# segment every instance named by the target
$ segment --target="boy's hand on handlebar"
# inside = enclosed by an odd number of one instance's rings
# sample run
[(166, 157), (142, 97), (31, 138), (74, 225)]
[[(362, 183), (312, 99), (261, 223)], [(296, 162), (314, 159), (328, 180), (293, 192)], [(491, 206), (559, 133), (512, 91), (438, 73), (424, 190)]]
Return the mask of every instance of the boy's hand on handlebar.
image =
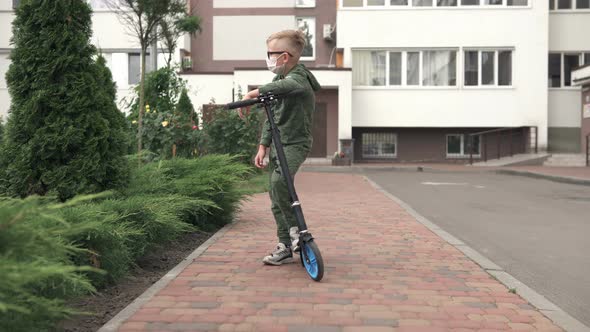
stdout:
[(266, 147), (263, 145), (259, 145), (258, 153), (257, 154), (255, 158), (254, 163), (256, 167), (261, 169), (266, 167), (265, 163), (264, 165), (264, 160), (266, 153)]
[[(250, 91), (246, 94), (242, 100), (243, 101), (259, 97), (260, 93), (258, 89), (257, 89)], [(241, 119), (245, 119), (245, 115), (243, 114), (249, 115), (251, 106), (250, 106), (238, 109), (238, 114)]]
[[(244, 120), (245, 118), (245, 116), (249, 115), (250, 111), (250, 106), (246, 107), (240, 108), (238, 110), (238, 114), (241, 119)], [(246, 94), (242, 100), (243, 101), (248, 100), (253, 98), (247, 94)]]

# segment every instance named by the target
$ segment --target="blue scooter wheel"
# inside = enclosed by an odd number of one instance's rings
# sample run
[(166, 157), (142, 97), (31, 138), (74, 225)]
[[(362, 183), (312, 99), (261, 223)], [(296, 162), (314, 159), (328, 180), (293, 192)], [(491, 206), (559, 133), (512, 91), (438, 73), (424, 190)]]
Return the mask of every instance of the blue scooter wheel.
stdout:
[(324, 266), (322, 257), (318, 247), (316, 243), (312, 240), (302, 243), (300, 255), (301, 260), (302, 264), (305, 268), (309, 276), (315, 281), (319, 281), (323, 278), (324, 270)]

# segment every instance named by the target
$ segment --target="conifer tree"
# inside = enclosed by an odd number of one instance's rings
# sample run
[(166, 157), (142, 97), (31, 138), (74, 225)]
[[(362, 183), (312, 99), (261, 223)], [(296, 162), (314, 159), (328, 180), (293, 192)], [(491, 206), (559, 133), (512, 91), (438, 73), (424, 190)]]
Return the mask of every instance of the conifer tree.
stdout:
[(91, 8), (85, 0), (22, 0), (16, 11), (13, 27), (11, 62), (6, 78), (11, 100), (10, 114), (7, 121), (5, 140), (2, 148), (0, 188), (5, 194), (22, 197), (34, 194), (56, 193), (62, 201), (81, 193), (95, 192), (122, 186), (128, 181), (128, 167), (125, 161), (124, 118), (115, 103), (115, 87), (104, 60), (90, 43), (91, 29)]

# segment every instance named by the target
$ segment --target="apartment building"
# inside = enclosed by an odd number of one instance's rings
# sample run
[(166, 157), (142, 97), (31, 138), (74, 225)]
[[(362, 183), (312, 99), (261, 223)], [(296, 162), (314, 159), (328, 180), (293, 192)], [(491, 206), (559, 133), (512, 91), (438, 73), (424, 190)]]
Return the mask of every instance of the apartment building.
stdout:
[[(189, 83), (193, 103), (198, 108), (234, 101), (240, 90), (245, 91), (269, 82), (273, 76), (265, 67), (266, 38), (273, 32), (298, 27), (307, 32), (309, 44), (301, 61), (317, 76), (323, 88), (317, 97), (312, 157), (326, 157), (341, 149), (343, 144), (354, 140), (354, 158), (360, 162), (409, 161), (466, 162), (471, 151), (476, 158), (508, 154), (507, 135), (474, 135), (471, 148), (469, 135), (500, 128), (509, 128), (510, 150), (521, 152), (536, 144), (540, 150), (555, 152), (581, 152), (580, 87), (572, 85), (571, 70), (590, 62), (590, 39), (584, 38), (583, 31), (590, 31), (590, 0), (244, 0), (189, 0), (188, 6), (203, 19), (203, 32), (194, 38), (184, 38), (174, 59), (186, 59), (182, 75)], [(119, 99), (128, 94), (137, 81), (139, 48), (101, 0), (91, 0), (94, 10), (94, 41), (104, 52), (119, 88)], [(0, 31), (10, 31), (13, 0), (0, 0)], [(9, 34), (1, 33), (0, 38), (0, 75), (4, 73), (8, 66)], [(4, 80), (0, 80), (0, 112), (6, 112), (8, 98)]]

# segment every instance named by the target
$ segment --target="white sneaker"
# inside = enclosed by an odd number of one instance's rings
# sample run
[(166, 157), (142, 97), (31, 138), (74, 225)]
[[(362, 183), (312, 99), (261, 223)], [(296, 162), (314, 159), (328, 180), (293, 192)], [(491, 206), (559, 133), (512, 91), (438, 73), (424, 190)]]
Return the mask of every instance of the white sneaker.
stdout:
[(289, 232), (292, 244), (292, 248), (293, 252), (297, 252), (296, 253), (300, 251), (299, 242), (299, 231), (298, 227), (295, 226), (290, 228)]
[(263, 258), (263, 263), (269, 265), (273, 265), (277, 266), (285, 263), (289, 263), (293, 262), (293, 257), (292, 253), (291, 248), (282, 243), (279, 243), (274, 251), (269, 255)]

